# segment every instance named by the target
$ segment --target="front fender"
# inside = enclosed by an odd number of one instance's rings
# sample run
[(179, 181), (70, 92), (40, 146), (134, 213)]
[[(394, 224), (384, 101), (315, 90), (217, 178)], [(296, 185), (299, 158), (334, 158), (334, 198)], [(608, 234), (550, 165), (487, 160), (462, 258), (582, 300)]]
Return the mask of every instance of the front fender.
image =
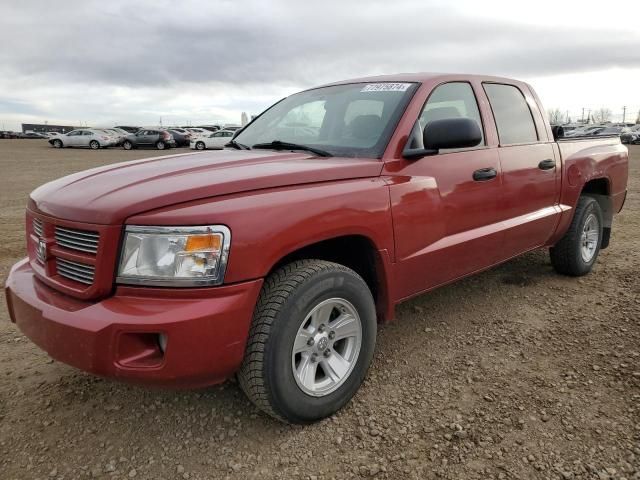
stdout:
[(324, 240), (347, 235), (359, 235), (368, 238), (377, 250), (393, 251), (393, 234), (388, 187), (381, 178), (376, 177), (275, 188), (222, 196), (161, 209), (130, 217), (126, 223), (138, 225), (187, 225), (224, 224), (232, 230), (232, 241), (225, 279), (226, 284), (264, 277), (280, 259), (304, 246)]

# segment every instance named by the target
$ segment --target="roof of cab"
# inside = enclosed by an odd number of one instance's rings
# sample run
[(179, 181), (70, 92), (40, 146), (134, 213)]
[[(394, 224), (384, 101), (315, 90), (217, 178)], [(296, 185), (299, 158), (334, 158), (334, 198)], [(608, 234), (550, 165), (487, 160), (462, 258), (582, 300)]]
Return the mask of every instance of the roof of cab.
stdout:
[(417, 73), (403, 73), (356, 78), (328, 83), (321, 86), (339, 85), (343, 84), (358, 83), (393, 82), (419, 82), (436, 81), (441, 82), (443, 81), (464, 79), (513, 84), (523, 84), (524, 82), (509, 78), (494, 76), (458, 73), (445, 73), (419, 72)]

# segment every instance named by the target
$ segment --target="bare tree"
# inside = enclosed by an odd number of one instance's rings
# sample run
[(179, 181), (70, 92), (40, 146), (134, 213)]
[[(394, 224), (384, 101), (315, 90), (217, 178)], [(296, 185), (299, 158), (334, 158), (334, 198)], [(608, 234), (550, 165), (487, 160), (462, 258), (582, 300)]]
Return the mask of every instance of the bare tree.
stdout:
[(563, 112), (559, 109), (555, 108), (556, 109), (551, 109), (548, 111), (548, 115), (549, 121), (552, 125), (559, 125), (563, 124), (565, 120), (565, 116)]
[(636, 120), (635, 124), (636, 122), (636, 124), (640, 124), (640, 111), (639, 109), (638, 114)]
[(604, 108), (604, 107), (594, 111), (592, 114), (593, 121), (596, 123), (602, 123), (610, 121), (612, 113), (610, 109), (608, 108)]

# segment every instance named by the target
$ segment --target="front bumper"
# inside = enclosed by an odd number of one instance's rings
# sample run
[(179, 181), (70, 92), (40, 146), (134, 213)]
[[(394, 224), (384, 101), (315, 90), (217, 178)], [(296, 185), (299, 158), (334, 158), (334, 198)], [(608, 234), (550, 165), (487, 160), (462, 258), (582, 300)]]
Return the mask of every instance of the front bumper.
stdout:
[[(220, 383), (234, 374), (241, 364), (254, 307), (262, 285), (262, 279), (225, 286), (197, 289), (119, 288), (114, 296), (95, 302), (78, 300), (60, 293), (37, 280), (26, 258), (15, 265), (8, 276), (6, 288), (7, 303), (11, 319), (26, 336), (55, 359), (90, 373), (134, 383), (183, 388), (193, 388)], [(166, 340), (166, 350), (161, 349), (158, 340), (161, 334)]]

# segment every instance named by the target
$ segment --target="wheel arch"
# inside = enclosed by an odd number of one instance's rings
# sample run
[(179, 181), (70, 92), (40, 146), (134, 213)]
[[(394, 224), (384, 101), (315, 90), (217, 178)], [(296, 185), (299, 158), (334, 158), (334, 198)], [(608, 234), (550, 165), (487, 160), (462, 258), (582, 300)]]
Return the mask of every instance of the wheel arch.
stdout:
[(364, 235), (358, 234), (349, 234), (325, 239), (308, 244), (291, 251), (278, 259), (268, 272), (267, 276), (282, 266), (297, 260), (308, 259), (326, 260), (343, 265), (353, 270), (361, 276), (371, 291), (376, 307), (378, 322), (385, 322), (393, 319), (393, 308), (387, 280), (389, 259), (385, 251), (378, 250), (372, 239)]

